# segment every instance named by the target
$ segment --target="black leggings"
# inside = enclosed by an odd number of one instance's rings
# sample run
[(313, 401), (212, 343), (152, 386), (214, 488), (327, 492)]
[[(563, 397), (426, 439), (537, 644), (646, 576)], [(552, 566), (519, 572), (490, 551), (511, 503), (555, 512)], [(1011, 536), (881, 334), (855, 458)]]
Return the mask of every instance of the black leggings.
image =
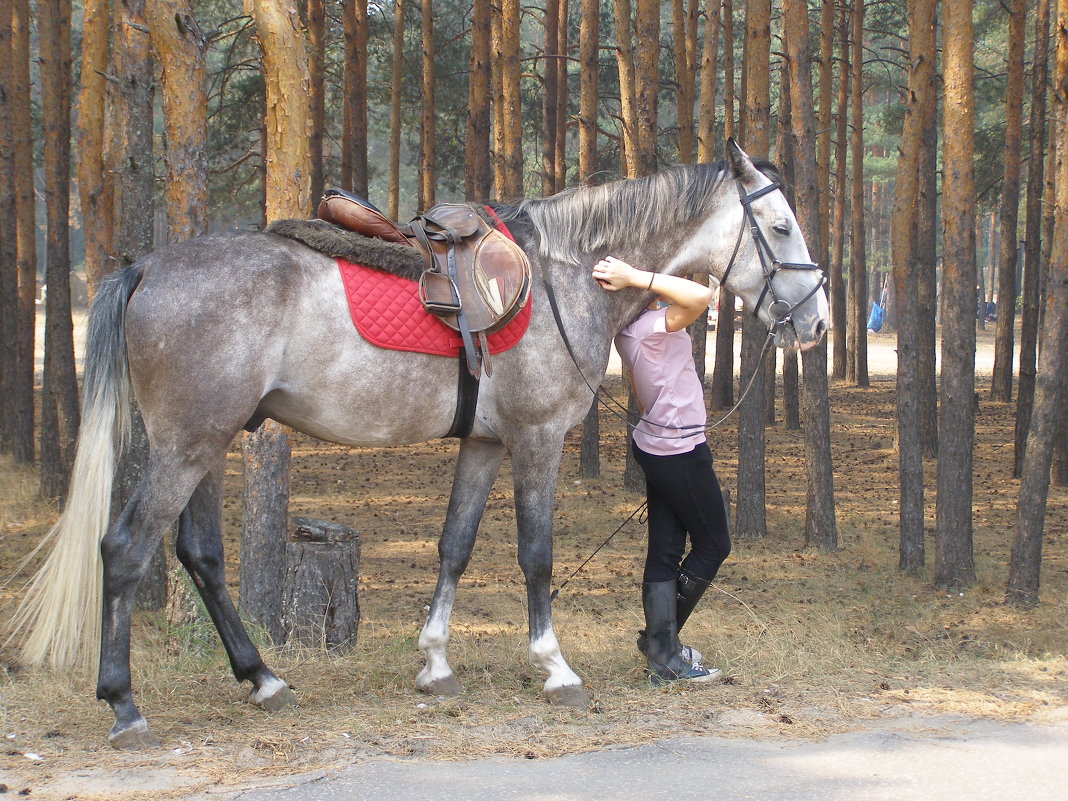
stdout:
[[(646, 453), (631, 441), (632, 450), (646, 477), (648, 512), (648, 548), (643, 577), (644, 582), (658, 582), (676, 579), (683, 568), (694, 579), (711, 581), (731, 551), (728, 522), (720, 487), (712, 466), (712, 458), (707, 443), (701, 443), (688, 453), (660, 456)], [(687, 535), (692, 549), (683, 562)]]

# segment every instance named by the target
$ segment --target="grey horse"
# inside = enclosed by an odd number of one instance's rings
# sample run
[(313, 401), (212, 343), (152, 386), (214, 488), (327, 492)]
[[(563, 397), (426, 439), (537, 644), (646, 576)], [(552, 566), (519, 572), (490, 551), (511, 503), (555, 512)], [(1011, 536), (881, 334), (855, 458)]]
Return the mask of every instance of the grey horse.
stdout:
[[(268, 417), (326, 441), (356, 446), (397, 446), (443, 437), (450, 429), (456, 404), (457, 363), (449, 358), (382, 349), (363, 341), (351, 324), (335, 261), (289, 239), (265, 233), (233, 233), (199, 238), (158, 251), (111, 277), (97, 292), (90, 318), (85, 365), (84, 414), (68, 504), (47, 540), (53, 549), (31, 584), (17, 618), (25, 661), (62, 667), (99, 661), (97, 697), (109, 703), (116, 718), (108, 739), (117, 748), (144, 748), (158, 743), (134, 702), (129, 665), (131, 610), (136, 587), (164, 531), (177, 519), (176, 553), (203, 597), (239, 681), (251, 681), (250, 701), (272, 710), (293, 700), (287, 684), (263, 663), (224, 586), (220, 491), (225, 453), (234, 437), (250, 421)], [(733, 141), (720, 164), (671, 167), (650, 177), (573, 190), (496, 209), (530, 259), (534, 277), (530, 326), (518, 345), (494, 357), (492, 374), (482, 377), (472, 431), (462, 440), (439, 548), (439, 578), (419, 644), (427, 660), (415, 684), (430, 694), (455, 693), (460, 688), (445, 655), (457, 582), (468, 563), (486, 500), (505, 455), (512, 463), (519, 563), (525, 577), (529, 615), (529, 659), (547, 674), (543, 690), (553, 703), (584, 706), (589, 699), (561, 652), (551, 619), (552, 519), (554, 492), (565, 434), (584, 417), (608, 366), (612, 339), (652, 298), (646, 291), (604, 292), (591, 277), (591, 266), (609, 253), (647, 269), (674, 274), (709, 273), (739, 296), (770, 327), (777, 346), (806, 349), (819, 342), (828, 325), (825, 292), (793, 213), (767, 165), (756, 165)], [(143, 414), (150, 454), (142, 481), (120, 515), (108, 525), (113, 470), (128, 432), (131, 394)], [(551, 311), (547, 290), (559, 300), (559, 321)]]

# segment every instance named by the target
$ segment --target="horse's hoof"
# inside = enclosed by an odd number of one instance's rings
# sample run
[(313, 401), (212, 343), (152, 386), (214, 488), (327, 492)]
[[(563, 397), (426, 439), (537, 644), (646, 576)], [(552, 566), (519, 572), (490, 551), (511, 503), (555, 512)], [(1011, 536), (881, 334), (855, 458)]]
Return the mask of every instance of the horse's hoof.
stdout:
[(417, 686), (421, 692), (434, 696), (454, 696), (458, 695), (462, 692), (462, 688), (454, 674), (436, 679), (425, 685)]
[(590, 705), (590, 698), (583, 685), (568, 685), (551, 689), (546, 691), (546, 695), (550, 703), (555, 706), (559, 706), (584, 709)]
[(146, 721), (142, 718), (133, 725), (120, 730), (118, 722), (113, 726), (108, 736), (109, 745), (119, 750), (144, 750), (160, 747), (160, 741), (150, 730)]
[(249, 697), (250, 702), (269, 712), (274, 712), (289, 706), (296, 705), (296, 699), (294, 694), (287, 684), (278, 679), (268, 685), (252, 691)]

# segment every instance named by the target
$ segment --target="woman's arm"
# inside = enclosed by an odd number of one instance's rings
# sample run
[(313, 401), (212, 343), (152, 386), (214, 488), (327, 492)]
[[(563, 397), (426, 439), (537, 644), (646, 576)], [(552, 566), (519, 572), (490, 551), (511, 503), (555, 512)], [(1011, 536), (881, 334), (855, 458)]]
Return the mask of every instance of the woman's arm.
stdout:
[(652, 291), (670, 303), (666, 313), (666, 327), (669, 332), (681, 330), (700, 317), (707, 308), (713, 297), (713, 292), (710, 288), (685, 278), (640, 270), (617, 258), (609, 256), (595, 264), (592, 273), (594, 279), (606, 290), (613, 291), (631, 287)]

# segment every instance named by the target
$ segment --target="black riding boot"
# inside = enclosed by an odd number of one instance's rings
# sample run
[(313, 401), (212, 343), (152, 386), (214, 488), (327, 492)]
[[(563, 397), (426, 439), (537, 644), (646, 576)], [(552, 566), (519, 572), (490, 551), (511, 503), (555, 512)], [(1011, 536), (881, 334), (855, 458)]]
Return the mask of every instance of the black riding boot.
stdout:
[(642, 596), (646, 623), (647, 657), (648, 668), (654, 684), (683, 679), (699, 681), (706, 681), (717, 675), (700, 665), (688, 662), (681, 657), (677, 629), (676, 614), (678, 581), (673, 580), (664, 582), (647, 582), (642, 584)]
[(678, 579), (677, 602), (676, 612), (677, 630), (681, 631), (688, 618), (705, 592), (711, 584), (711, 580), (705, 580), (697, 578), (682, 568)]
[[(680, 631), (701, 598), (710, 585), (712, 580), (698, 579), (682, 568), (678, 580), (676, 606), (676, 631)], [(689, 662), (701, 661), (701, 655), (688, 646), (680, 646), (680, 655)], [(643, 654), (647, 654), (648, 645), (646, 631), (641, 629), (638, 633), (637, 647)]]

